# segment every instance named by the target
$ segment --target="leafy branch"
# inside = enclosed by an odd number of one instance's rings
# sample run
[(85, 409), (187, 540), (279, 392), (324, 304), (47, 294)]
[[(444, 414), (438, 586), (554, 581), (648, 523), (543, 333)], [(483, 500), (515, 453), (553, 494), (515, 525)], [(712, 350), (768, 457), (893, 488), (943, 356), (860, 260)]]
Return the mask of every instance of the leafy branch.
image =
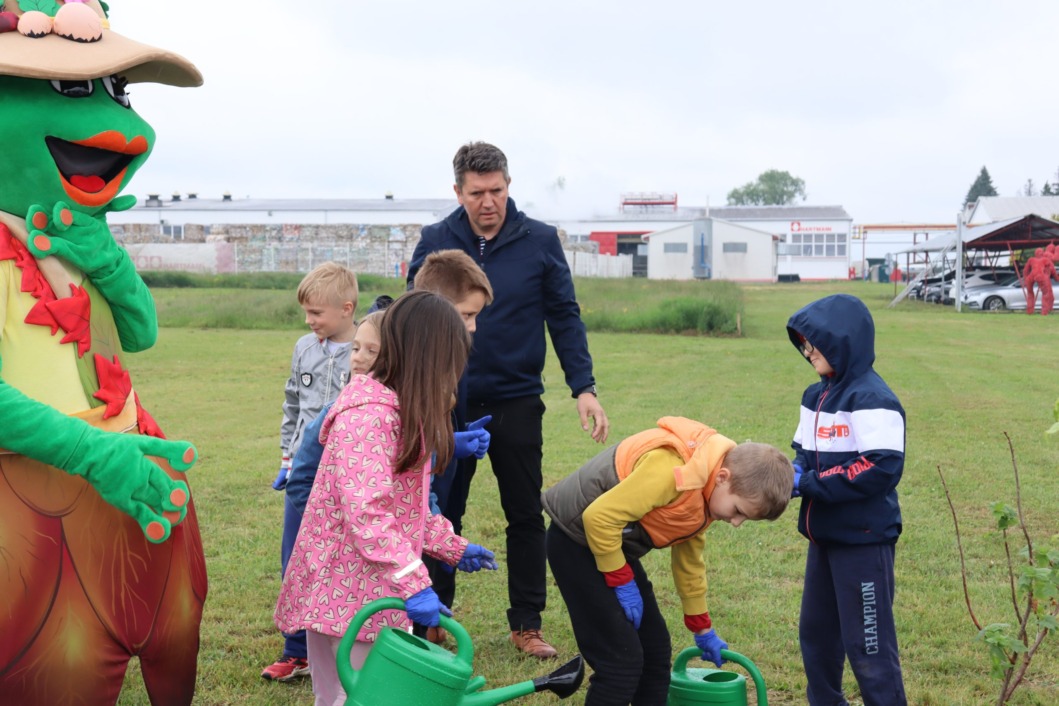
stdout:
[[(1017, 688), (1022, 682), (1035, 654), (1047, 635), (1059, 625), (1059, 550), (1035, 549), (1024, 519), (1020, 475), (1011, 437), (1005, 432), (1014, 475), (1016, 503), (1014, 508), (1002, 502), (993, 503), (992, 510), (997, 529), (1001, 533), (1007, 562), (1008, 580), (1015, 623), (998, 622), (982, 626), (973, 609), (968, 588), (966, 562), (956, 510), (941, 467), (937, 468), (953, 519), (959, 553), (965, 602), (972, 622), (978, 631), (977, 638), (987, 645), (991, 661), (991, 674), (1002, 681), (996, 706), (1007, 704)], [(1011, 546), (1019, 531), (1024, 545), (1017, 550), (1018, 563)], [(1059, 402), (1054, 412), (1059, 426)]]

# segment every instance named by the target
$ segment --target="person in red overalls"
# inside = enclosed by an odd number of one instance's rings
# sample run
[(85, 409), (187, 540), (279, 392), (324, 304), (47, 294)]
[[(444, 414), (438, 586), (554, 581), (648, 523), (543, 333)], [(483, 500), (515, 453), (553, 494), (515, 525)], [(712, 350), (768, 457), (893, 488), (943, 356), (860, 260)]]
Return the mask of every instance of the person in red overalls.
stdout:
[(1057, 279), (1054, 261), (1044, 256), (1044, 249), (1038, 247), (1032, 256), (1027, 261), (1023, 273), (1027, 307), (1027, 314), (1033, 315), (1036, 301), (1035, 284), (1041, 295), (1042, 314), (1046, 315), (1051, 312), (1054, 302), (1054, 297), (1051, 285), (1052, 277)]

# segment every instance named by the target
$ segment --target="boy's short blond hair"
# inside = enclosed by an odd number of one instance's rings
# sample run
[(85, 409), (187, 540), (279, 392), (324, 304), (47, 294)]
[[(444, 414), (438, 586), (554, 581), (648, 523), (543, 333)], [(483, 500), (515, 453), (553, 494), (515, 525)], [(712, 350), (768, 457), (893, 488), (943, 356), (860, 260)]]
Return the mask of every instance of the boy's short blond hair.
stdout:
[(793, 465), (789, 458), (778, 448), (764, 443), (747, 442), (738, 445), (727, 453), (723, 466), (730, 471), (730, 492), (751, 504), (756, 512), (754, 519), (774, 520), (782, 514), (788, 505), (793, 489)]
[(297, 294), (299, 304), (304, 305), (308, 303), (323, 303), (339, 306), (343, 305), (347, 302), (351, 302), (355, 311), (358, 300), (358, 285), (355, 273), (344, 266), (335, 262), (326, 262), (314, 268), (302, 279), (298, 287)]
[(473, 292), (480, 292), (484, 295), (486, 306), (493, 301), (492, 287), (485, 273), (471, 257), (461, 250), (449, 249), (434, 252), (427, 256), (413, 281), (413, 289), (431, 291), (444, 297), (454, 304), (462, 302)]

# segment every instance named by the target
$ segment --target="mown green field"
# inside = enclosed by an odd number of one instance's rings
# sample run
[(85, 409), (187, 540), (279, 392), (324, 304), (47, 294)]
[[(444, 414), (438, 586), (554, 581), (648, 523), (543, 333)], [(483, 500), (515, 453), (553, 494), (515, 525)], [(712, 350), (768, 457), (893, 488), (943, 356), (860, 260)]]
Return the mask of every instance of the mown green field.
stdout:
[[(906, 530), (898, 546), (896, 611), (910, 703), (935, 705), (994, 703), (997, 684), (989, 675), (989, 659), (966, 612), (952, 522), (936, 469), (942, 467), (959, 513), (975, 611), (984, 623), (1013, 619), (1003, 548), (991, 528), (990, 502), (1014, 499), (1010, 456), (1003, 434), (1010, 433), (1018, 459), (1028, 526), (1038, 545), (1059, 545), (1059, 439), (1044, 436), (1059, 389), (1059, 316), (956, 314), (951, 308), (910, 302), (891, 309), (892, 284), (844, 283), (744, 286), (739, 304), (741, 335), (701, 336), (594, 332), (589, 334), (601, 399), (612, 422), (612, 441), (649, 427), (661, 415), (676, 414), (701, 419), (737, 441), (751, 439), (789, 448), (801, 392), (814, 375), (785, 337), (784, 321), (800, 305), (837, 290), (862, 296), (877, 317), (877, 369), (900, 396), (908, 415), (908, 460), (900, 490)], [(259, 671), (279, 654), (281, 641), (270, 620), (277, 593), (282, 496), (269, 488), (277, 467), (280, 406), (297, 327), (249, 330), (169, 326), (176, 311), (247, 305), (234, 291), (155, 290), (164, 328), (154, 349), (128, 358), (142, 400), (170, 436), (195, 442), (202, 458), (190, 475), (209, 567), (210, 590), (203, 627), (197, 704), (309, 704), (312, 700), (308, 684), (286, 685), (263, 682)], [(796, 504), (777, 522), (711, 527), (708, 544), (711, 615), (730, 647), (752, 658), (764, 674), (770, 705), (805, 703), (797, 630), (805, 541), (796, 531)], [(494, 687), (538, 676), (548, 669), (515, 653), (506, 641), (503, 519), (488, 462), (475, 478), (464, 534), (498, 552), (501, 571), (461, 576), (455, 610), (475, 641), (475, 669)], [(546, 368), (545, 474), (550, 485), (600, 450), (581, 429), (555, 359)], [(585, 311), (616, 307), (631, 312), (667, 296), (666, 283), (578, 281)], [(1050, 635), (1013, 704), (1051, 706), (1059, 702), (1059, 649)], [(669, 577), (666, 551), (650, 554), (646, 563), (663, 601), (677, 651), (691, 645)], [(544, 629), (564, 657), (576, 653), (564, 605), (552, 585)], [(248, 319), (283, 306), (283, 294), (251, 292), (257, 311), (242, 310)], [(121, 704), (147, 704), (139, 679), (130, 674)], [(539, 694), (517, 703), (551, 704), (555, 697)], [(673, 285), (672, 296), (687, 296), (686, 285)], [(847, 693), (856, 701), (855, 683), (849, 678)], [(566, 703), (581, 704), (583, 692)]]

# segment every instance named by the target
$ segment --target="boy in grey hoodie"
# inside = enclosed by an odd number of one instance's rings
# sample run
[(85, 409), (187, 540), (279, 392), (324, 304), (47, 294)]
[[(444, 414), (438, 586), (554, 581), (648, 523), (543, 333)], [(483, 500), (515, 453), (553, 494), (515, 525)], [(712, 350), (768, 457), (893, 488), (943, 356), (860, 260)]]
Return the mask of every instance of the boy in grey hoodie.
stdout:
[[(358, 288), (355, 274), (347, 268), (334, 262), (327, 262), (315, 268), (303, 278), (297, 290), (298, 301), (306, 315), (305, 322), (313, 331), (299, 339), (293, 349), (290, 378), (286, 381), (280, 442), (282, 455), (279, 472), (273, 484), (275, 490), (284, 490), (290, 472), (291, 461), (303, 441), (305, 428), (312, 422), (324, 407), (334, 401), (349, 379), (350, 346), (355, 333), (355, 313), (358, 297)], [(309, 674), (305, 636), (301, 632), (285, 636), (285, 645), (281, 658), (264, 670), (261, 676), (265, 679), (285, 682)], [(282, 571), (286, 564), (302, 516), (293, 510), (291, 503), (285, 502), (281, 555)]]

